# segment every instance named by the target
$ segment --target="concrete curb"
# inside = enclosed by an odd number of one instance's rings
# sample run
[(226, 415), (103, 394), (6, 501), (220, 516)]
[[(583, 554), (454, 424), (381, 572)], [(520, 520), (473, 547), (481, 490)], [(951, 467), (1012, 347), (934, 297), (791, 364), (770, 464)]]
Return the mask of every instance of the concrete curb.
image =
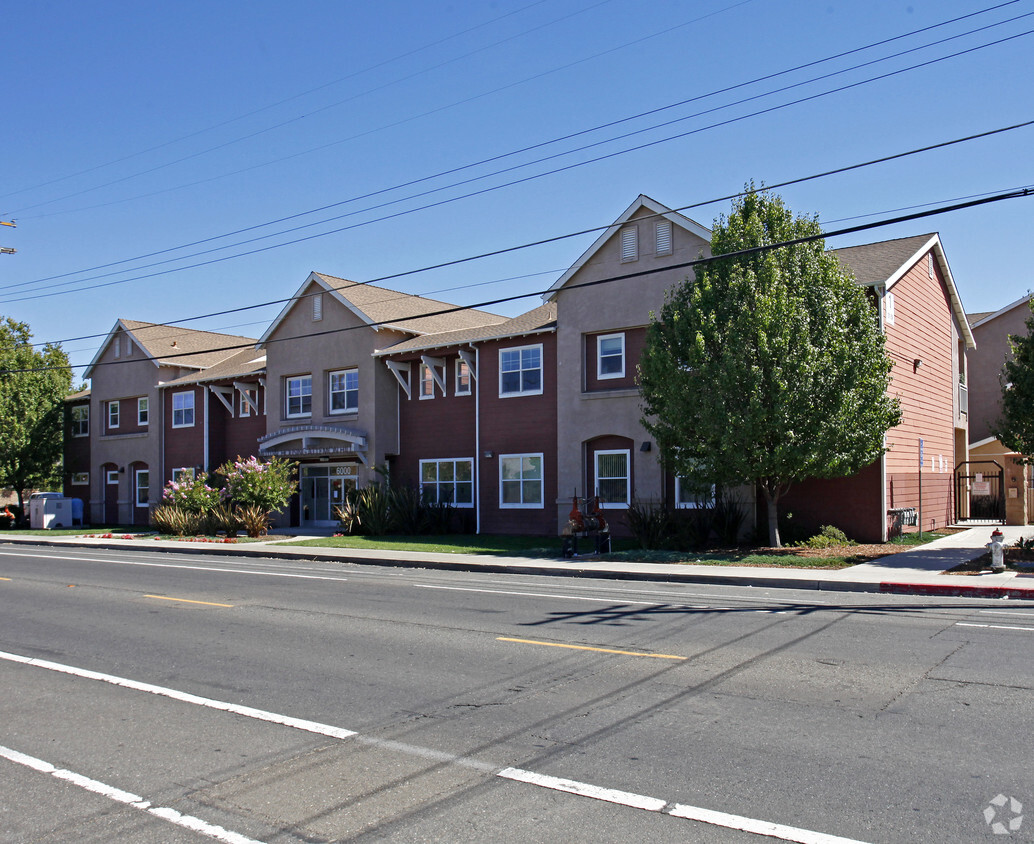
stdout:
[[(454, 560), (427, 557), (404, 559), (393, 556), (340, 553), (345, 549), (310, 549), (303, 547), (281, 549), (275, 544), (232, 545), (219, 543), (184, 543), (174, 546), (165, 543), (136, 540), (50, 540), (43, 538), (0, 538), (0, 544), (51, 547), (89, 548), (108, 551), (127, 550), (149, 550), (167, 553), (218, 555), (291, 561), (328, 561), (361, 565), (417, 569), (424, 568), (450, 571), (593, 578), (632, 581), (645, 581), (837, 592), (857, 592), (973, 598), (1034, 600), (1034, 587), (902, 581), (825, 578), (803, 569), (801, 576), (732, 574), (716, 569), (715, 573), (658, 568), (660, 564), (586, 564), (578, 560), (563, 563), (549, 560), (536, 561), (507, 558), (508, 562), (463, 558)], [(935, 575), (964, 581), (965, 576)]]

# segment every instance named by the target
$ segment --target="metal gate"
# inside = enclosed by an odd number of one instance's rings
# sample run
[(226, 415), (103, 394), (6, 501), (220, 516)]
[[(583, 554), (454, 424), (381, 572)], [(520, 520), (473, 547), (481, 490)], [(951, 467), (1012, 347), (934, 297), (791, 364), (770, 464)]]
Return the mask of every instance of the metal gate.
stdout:
[(1004, 469), (997, 461), (991, 460), (961, 462), (955, 469), (955, 500), (956, 522), (976, 521), (1005, 523), (1006, 515), (1004, 477)]

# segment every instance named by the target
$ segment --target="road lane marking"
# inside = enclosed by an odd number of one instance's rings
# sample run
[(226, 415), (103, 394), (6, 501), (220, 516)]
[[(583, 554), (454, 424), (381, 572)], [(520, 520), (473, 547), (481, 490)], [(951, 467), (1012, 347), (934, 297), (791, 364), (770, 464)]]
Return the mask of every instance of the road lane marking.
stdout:
[(262, 844), (253, 839), (190, 815), (186, 815), (167, 807), (156, 807), (142, 797), (79, 774), (55, 766), (42, 760), (0, 745), (0, 756), (12, 762), (70, 783), (96, 794), (143, 811), (226, 844)]
[(349, 578), (343, 577), (323, 576), (284, 572), (266, 571), (237, 568), (166, 563), (147, 562), (98, 558), (73, 556), (45, 555), (22, 553), (0, 550), (0, 556), (27, 557), (32, 558), (43, 556), (47, 559), (53, 559), (71, 562), (93, 562), (117, 565), (180, 569), (221, 573), (242, 574), (250, 574), (264, 576), (342, 582), (346, 582)]
[(411, 584), (416, 588), (430, 589), (435, 590), (469, 592), (527, 597), (552, 598), (579, 601), (590, 601), (596, 603), (606, 602), (619, 603), (623, 605), (660, 606), (674, 606), (687, 609), (711, 609), (706, 606), (691, 606), (683, 604), (671, 604), (667, 602), (626, 600), (622, 598), (579, 596), (564, 594), (524, 592), (467, 587), (457, 587), (420, 584)]
[(706, 823), (710, 825), (739, 830), (801, 844), (864, 844), (859, 841), (765, 821), (679, 804), (670, 805), (661, 799), (551, 776), (515, 768), (505, 768), (498, 773), (499, 777), (589, 798)]
[(149, 598), (176, 602), (218, 607), (229, 608), (234, 608), (234, 605), (194, 600), (156, 595), (144, 595), (145, 598)]
[(1019, 616), (1034, 619), (1034, 613), (1029, 612), (1009, 611), (996, 611), (980, 610), (980, 614), (993, 614), (1000, 615)]
[(354, 731), (306, 720), (199, 696), (184, 692), (102, 673), (0, 651), (0, 659), (33, 666), (86, 679), (95, 680), (122, 687), (170, 698), (184, 702), (259, 720), (291, 727), (304, 731), (341, 739), (357, 735)]
[(482, 771), (494, 777), (516, 781), (612, 803), (618, 803), (722, 827), (748, 830), (757, 834), (803, 844), (865, 844), (859, 841), (740, 816), (670, 802), (661, 799), (550, 776), (511, 767), (500, 768), (475, 759), (370, 736), (364, 736), (354, 731), (200, 697), (179, 691), (92, 671), (0, 651), (0, 659), (103, 682), (233, 713), (339, 739), (349, 739), (375, 747), (394, 750)]
[(687, 657), (679, 655), (660, 654), (600, 648), (596, 647), (582, 646), (516, 638), (504, 637), (497, 637), (497, 641), (528, 644), (577, 650), (642, 657), (677, 660), (686, 660)]
[(955, 626), (989, 629), (1008, 630), (1012, 630), (1030, 632), (1034, 632), (1034, 628), (1028, 627), (1002, 625), (956, 622)]
[(6, 581), (10, 581), (11, 579), (12, 578), (4, 577), (0, 577), (0, 580)]

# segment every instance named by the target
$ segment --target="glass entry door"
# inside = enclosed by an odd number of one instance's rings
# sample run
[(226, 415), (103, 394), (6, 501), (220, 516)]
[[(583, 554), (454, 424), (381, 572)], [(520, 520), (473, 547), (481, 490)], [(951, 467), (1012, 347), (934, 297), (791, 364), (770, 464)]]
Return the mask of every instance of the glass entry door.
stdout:
[(338, 524), (334, 513), (335, 508), (343, 504), (347, 490), (356, 486), (358, 467), (355, 463), (340, 465), (323, 465), (301, 466), (300, 471), (301, 526), (318, 527), (333, 527)]

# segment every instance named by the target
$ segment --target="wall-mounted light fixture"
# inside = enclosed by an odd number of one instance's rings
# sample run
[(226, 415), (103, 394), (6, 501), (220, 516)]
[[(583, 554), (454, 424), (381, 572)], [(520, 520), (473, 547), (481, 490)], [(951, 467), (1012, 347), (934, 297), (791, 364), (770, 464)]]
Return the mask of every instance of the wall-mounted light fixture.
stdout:
[(486, 459), (490, 459), (494, 457), (494, 452), (491, 450), (485, 450), (483, 454)]
[(913, 360), (913, 372), (916, 373), (923, 363), (922, 359), (917, 358)]
[(643, 452), (650, 452), (652, 447), (651, 442), (646, 441), (641, 444), (640, 451)]

